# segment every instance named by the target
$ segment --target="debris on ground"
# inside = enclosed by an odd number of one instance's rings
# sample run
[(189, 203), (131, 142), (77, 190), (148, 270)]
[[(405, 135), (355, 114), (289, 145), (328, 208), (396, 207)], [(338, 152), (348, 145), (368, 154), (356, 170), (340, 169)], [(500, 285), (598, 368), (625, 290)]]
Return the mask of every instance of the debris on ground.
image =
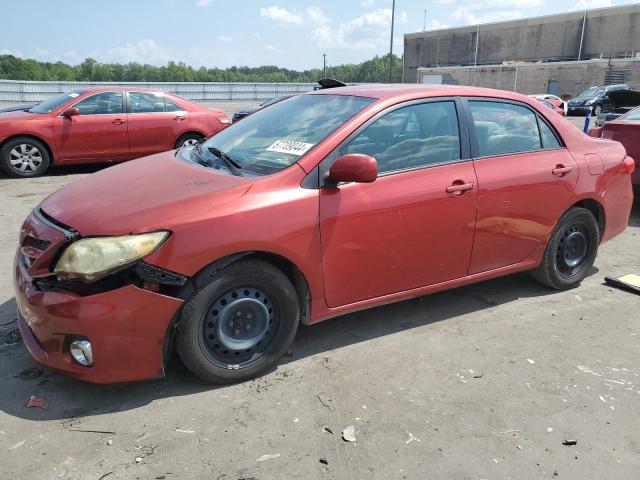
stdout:
[(408, 444), (412, 442), (413, 441), (421, 442), (421, 439), (420, 439), (416, 437), (411, 433), (407, 431), (406, 432), (409, 436), (408, 440), (405, 441), (405, 444)]
[(628, 274), (617, 278), (606, 276), (605, 278), (605, 282), (611, 285), (621, 289), (640, 294), (640, 275), (632, 274)]
[(355, 430), (355, 426), (347, 426), (342, 432), (342, 437), (344, 441), (351, 442), (356, 442)]
[(263, 455), (257, 459), (256, 460), (257, 462), (261, 462), (272, 459), (278, 458), (281, 456), (280, 453), (276, 453), (274, 454), (267, 454)]
[(32, 367), (24, 370), (18, 375), (21, 379), (26, 380), (30, 380), (35, 379), (39, 377), (43, 374), (43, 370), (40, 368), (36, 367)]
[(98, 480), (102, 480), (109, 476), (110, 475), (116, 472), (114, 471), (110, 471), (112, 472), (109, 472), (101, 476)]
[(531, 364), (532, 364), (532, 365), (536, 363), (535, 360), (528, 358), (527, 357), (527, 361)]
[(555, 470), (554, 469), (553, 476), (557, 476), (555, 477), (559, 476), (558, 472), (559, 471)]
[(85, 429), (78, 429), (68, 428), (67, 431), (74, 432), (88, 433), (107, 434), (115, 435), (116, 432), (112, 431), (95, 430)]
[(142, 457), (136, 457), (135, 460), (136, 463), (138, 463), (142, 462)]
[(325, 458), (321, 458), (320, 457), (319, 462), (325, 465), (328, 465), (328, 460)]
[(39, 396), (32, 395), (29, 400), (26, 406), (28, 408), (40, 408), (45, 409), (49, 408), (47, 403), (43, 397)]
[(187, 430), (176, 428), (175, 427), (174, 431), (179, 433), (183, 433), (192, 434), (196, 432), (193, 430)]
[(332, 434), (334, 433), (331, 428), (327, 427), (329, 426), (324, 426), (323, 429), (324, 431), (329, 433)]
[(107, 445), (111, 446), (113, 444), (113, 440), (112, 439), (108, 439), (106, 443)]
[(473, 378), (478, 379), (483, 377), (483, 373), (478, 373), (473, 375)]
[(11, 451), (16, 449), (20, 447), (25, 444), (25, 440), (23, 440), (21, 441), (16, 443), (10, 447), (9, 446), (8, 451)]
[(577, 440), (575, 439), (567, 439), (563, 440), (562, 444), (566, 446), (572, 446), (577, 444)]

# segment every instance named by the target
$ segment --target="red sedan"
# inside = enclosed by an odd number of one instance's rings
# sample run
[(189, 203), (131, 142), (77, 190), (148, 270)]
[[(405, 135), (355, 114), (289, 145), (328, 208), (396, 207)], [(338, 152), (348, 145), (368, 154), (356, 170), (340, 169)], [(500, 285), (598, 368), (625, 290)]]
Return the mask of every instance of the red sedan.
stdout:
[(80, 89), (56, 96), (25, 110), (0, 113), (0, 166), (9, 175), (19, 177), (31, 177), (43, 174), (51, 164), (59, 165), (100, 162), (120, 162), (196, 143), (228, 126), (230, 120), (223, 111), (210, 109), (165, 92), (146, 89), (109, 87)]
[(619, 143), (590, 138), (535, 100), (510, 92), (467, 87), (382, 85), (337, 88), (300, 95), (254, 113), (198, 145), (109, 168), (69, 184), (44, 200), (23, 223), (14, 267), (19, 324), (25, 344), (37, 361), (70, 375), (100, 384), (161, 377), (174, 349), (191, 371), (206, 381), (221, 383), (245, 380), (268, 371), (288, 349), (300, 323), (311, 324), (335, 316), (525, 270), (551, 289), (576, 287), (590, 271), (600, 245), (626, 229), (633, 199), (630, 177), (635, 165)]
[(589, 135), (593, 137), (614, 140), (623, 144), (627, 152), (635, 161), (636, 165), (636, 169), (632, 177), (632, 182), (636, 190), (640, 195), (640, 108), (637, 108), (614, 120), (607, 122), (604, 126), (590, 130)]

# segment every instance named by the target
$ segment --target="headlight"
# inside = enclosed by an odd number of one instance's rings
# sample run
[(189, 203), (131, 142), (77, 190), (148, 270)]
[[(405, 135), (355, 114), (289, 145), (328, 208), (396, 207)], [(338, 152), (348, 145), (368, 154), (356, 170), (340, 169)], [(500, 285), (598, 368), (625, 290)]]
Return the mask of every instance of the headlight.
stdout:
[(595, 103), (595, 99), (591, 99), (593, 100), (589, 100), (585, 102), (585, 105), (593, 105), (591, 104)]
[(54, 272), (64, 274), (68, 277), (78, 277), (88, 280), (95, 280), (104, 276), (152, 253), (168, 236), (168, 232), (162, 231), (147, 234), (120, 236), (116, 237), (101, 237), (81, 239), (69, 245), (55, 265)]

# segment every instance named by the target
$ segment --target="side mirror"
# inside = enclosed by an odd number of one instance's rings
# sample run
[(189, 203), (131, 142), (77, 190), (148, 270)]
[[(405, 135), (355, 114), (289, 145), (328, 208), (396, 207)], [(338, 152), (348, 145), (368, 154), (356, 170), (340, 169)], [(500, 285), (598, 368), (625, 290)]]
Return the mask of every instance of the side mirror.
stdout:
[(375, 181), (377, 177), (378, 171), (377, 161), (371, 156), (359, 154), (348, 154), (338, 158), (330, 169), (329, 174), (329, 180), (334, 186), (341, 182), (371, 183)]
[(68, 119), (72, 118), (71, 117), (80, 115), (80, 110), (76, 107), (72, 107), (64, 111), (63, 116)]

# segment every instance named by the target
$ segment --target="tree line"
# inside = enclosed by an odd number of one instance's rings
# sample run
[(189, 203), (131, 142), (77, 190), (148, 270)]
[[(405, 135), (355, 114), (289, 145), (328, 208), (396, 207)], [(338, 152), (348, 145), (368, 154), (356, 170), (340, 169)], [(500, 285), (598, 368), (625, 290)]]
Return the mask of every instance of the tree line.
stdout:
[[(47, 81), (95, 81), (118, 82), (315, 82), (323, 77), (322, 68), (299, 71), (274, 66), (213, 68), (200, 67), (196, 69), (181, 62), (170, 61), (164, 66), (156, 66), (132, 62), (127, 64), (111, 63), (101, 63), (92, 58), (88, 58), (76, 66), (60, 62), (43, 62), (32, 59), (24, 59), (9, 55), (0, 55), (0, 79)], [(346, 82), (362, 83), (389, 82), (389, 55), (382, 56), (378, 56), (358, 64), (346, 64), (328, 67), (326, 76)], [(402, 78), (402, 59), (392, 54), (392, 82), (399, 83)]]

